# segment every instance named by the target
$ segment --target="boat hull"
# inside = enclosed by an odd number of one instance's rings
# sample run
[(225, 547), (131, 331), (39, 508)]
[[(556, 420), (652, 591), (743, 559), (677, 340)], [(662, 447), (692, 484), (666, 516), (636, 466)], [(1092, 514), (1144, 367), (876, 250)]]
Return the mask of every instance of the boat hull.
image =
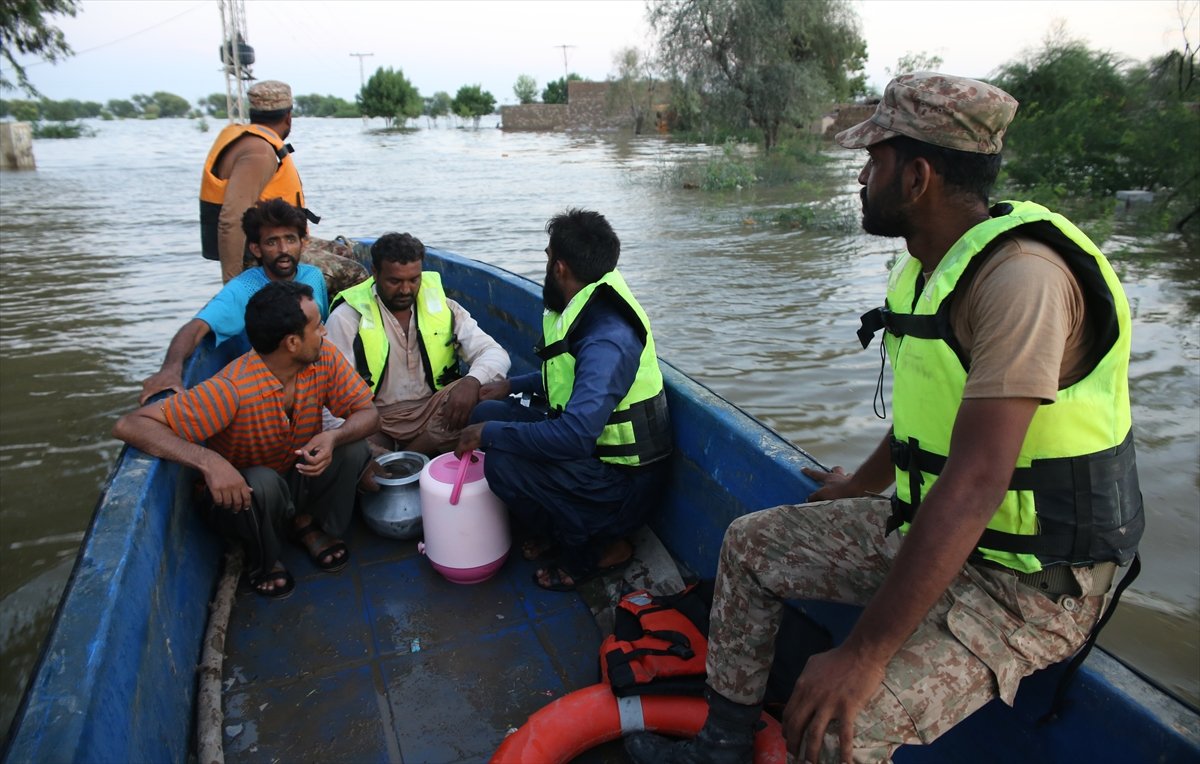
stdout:
[[(188, 758), (195, 680), (207, 607), (217, 578), (221, 544), (192, 513), (186, 479), (178, 468), (127, 448), (121, 455), (100, 500), (40, 662), (15, 721), (6, 754), (7, 761), (183, 761)], [(1196, 713), (1154, 687), (1098, 648), (1076, 676), (1060, 720), (1043, 726), (1035, 722), (1047, 709), (1062, 665), (1038, 673), (1024, 681), (1014, 709), (994, 701), (930, 746), (901, 748), (895, 761), (1193, 761), (1200, 760), (1200, 727)], [(811, 456), (669, 364), (662, 366), (676, 436), (667, 499), (650, 524), (671, 553), (695, 575), (713, 577), (724, 529), (737, 516), (772, 506), (803, 501), (815, 486), (800, 470), (817, 464)], [(512, 353), (514, 375), (537, 368), (532, 346), (541, 322), (540, 286), (501, 269), (430, 248), (425, 268), (440, 272), (449, 295), (462, 303), (491, 335)], [(239, 349), (203, 345), (190, 361), (186, 378), (191, 385), (215, 372)], [(803, 602), (807, 611), (842, 636), (858, 612), (845, 606)]]

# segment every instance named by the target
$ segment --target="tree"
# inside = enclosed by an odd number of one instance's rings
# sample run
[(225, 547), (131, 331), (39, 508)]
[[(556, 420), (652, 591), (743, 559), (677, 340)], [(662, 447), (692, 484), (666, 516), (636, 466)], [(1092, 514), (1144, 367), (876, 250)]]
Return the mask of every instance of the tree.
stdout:
[(8, 102), (9, 106), (9, 110), (14, 120), (22, 122), (36, 122), (39, 118), (39, 103), (31, 100), (13, 100)]
[(139, 107), (130, 100), (118, 99), (110, 99), (106, 104), (106, 110), (115, 117), (123, 119), (137, 117), (140, 112)]
[(725, 90), (735, 95), (747, 116), (761, 132), (767, 152), (776, 145), (783, 125), (807, 125), (830, 100), (844, 99), (865, 89), (864, 65), (867, 50), (849, 0), (665, 0), (651, 8), (650, 21), (660, 39), (660, 56), (681, 86), (697, 89), (703, 99), (721, 98)]
[(331, 95), (310, 94), (295, 97), (295, 111), (298, 116), (313, 117), (351, 117), (360, 116), (357, 107), (344, 99)]
[(435, 123), (439, 118), (450, 114), (453, 100), (447, 92), (443, 91), (438, 91), (433, 96), (424, 99), (423, 114)]
[(45, 17), (62, 14), (74, 17), (78, 9), (77, 0), (3, 0), (0, 10), (0, 53), (16, 75), (16, 83), (9, 80), (0, 66), (0, 91), (19, 88), (33, 98), (41, 95), (29, 81), (25, 69), (16, 59), (16, 55), (36, 55), (52, 63), (71, 55), (72, 51), (60, 29), (47, 22)]
[(39, 102), (39, 112), (41, 119), (57, 122), (64, 122), (72, 120), (76, 118), (76, 112), (70, 101), (56, 101), (42, 97)]
[[(208, 115), (220, 119), (225, 119), (228, 117), (227, 110), (227, 98), (225, 93), (212, 93), (198, 100), (197, 105)], [(112, 107), (110, 102), (109, 110), (118, 116)]]
[(636, 48), (628, 47), (617, 52), (614, 56), (614, 63), (617, 68), (617, 77), (612, 80), (609, 93), (610, 105), (616, 105), (628, 110), (633, 120), (635, 134), (640, 135), (643, 129), (647, 115), (652, 108), (657, 83), (647, 56)]
[(187, 99), (172, 93), (157, 90), (151, 97), (154, 104), (158, 106), (159, 117), (168, 118), (187, 117), (191, 111), (191, 106)]
[(895, 69), (884, 67), (887, 74), (892, 77), (902, 74), (924, 71), (938, 71), (943, 63), (941, 55), (927, 53), (926, 51), (916, 52), (908, 51), (898, 59)]
[(1003, 65), (994, 83), (1014, 96), (1020, 104), (1018, 117), (1009, 128), (1004, 139), (1008, 160), (1004, 169), (1017, 186), (1057, 186), (1083, 194), (1109, 193), (1129, 186), (1122, 143), (1130, 119), (1126, 112), (1127, 90), (1120, 71), (1121, 61), (1109, 52), (1091, 51), (1083, 41), (1069, 38), (1061, 24), (1043, 41), (1043, 46), (1022, 59)]
[(455, 114), (463, 119), (472, 118), (475, 127), (479, 126), (480, 118), (484, 115), (493, 113), (495, 109), (495, 99), (490, 92), (481, 90), (481, 85), (461, 86), (452, 102), (452, 109)]
[(422, 113), (423, 102), (418, 91), (404, 76), (401, 70), (380, 67), (368, 80), (356, 98), (359, 107), (362, 114), (369, 117), (383, 117), (390, 128), (397, 122), (402, 123), (409, 118), (416, 117)]
[(514, 93), (521, 104), (529, 104), (535, 102), (537, 95), (537, 84), (536, 79), (529, 75), (525, 74), (520, 74), (517, 79), (513, 89)]
[(567, 75), (563, 78), (549, 82), (546, 87), (542, 92), (542, 99), (543, 103), (552, 104), (566, 104), (568, 100), (568, 88), (567, 83), (571, 81), (582, 81), (582, 76), (572, 72)]

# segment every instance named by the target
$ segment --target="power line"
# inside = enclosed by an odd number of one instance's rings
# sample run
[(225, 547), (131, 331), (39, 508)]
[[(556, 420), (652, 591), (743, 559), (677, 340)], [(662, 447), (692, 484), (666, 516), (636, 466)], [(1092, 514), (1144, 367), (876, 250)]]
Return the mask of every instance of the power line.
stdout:
[[(82, 50), (72, 52), (73, 57), (75, 57), (117, 44), (162, 26), (203, 7), (207, 6), (206, 2), (205, 4), (198, 4), (182, 12), (162, 21), (140, 30), (121, 37), (111, 41)], [(39, 60), (24, 66), (27, 68), (52, 62), (44, 60)]]

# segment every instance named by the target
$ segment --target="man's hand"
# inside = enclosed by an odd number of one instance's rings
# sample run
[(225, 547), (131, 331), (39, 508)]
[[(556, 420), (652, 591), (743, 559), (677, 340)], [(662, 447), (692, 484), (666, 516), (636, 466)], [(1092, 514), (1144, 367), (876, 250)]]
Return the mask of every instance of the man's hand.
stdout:
[(145, 405), (148, 399), (157, 393), (166, 390), (171, 390), (177, 393), (183, 393), (184, 389), (180, 372), (164, 370), (157, 372), (144, 380), (142, 384), (142, 389), (139, 399), (139, 405)]
[(846, 473), (842, 467), (836, 465), (830, 472), (808, 468), (802, 468), (803, 474), (823, 485), (807, 497), (807, 501), (811, 502), (856, 497), (863, 494), (851, 484), (855, 473)]
[(851, 762), (855, 719), (883, 682), (886, 664), (876, 664), (854, 653), (843, 645), (810, 658), (795, 685), (783, 714), (784, 732), (789, 753), (799, 761), (818, 762), (826, 728), (835, 719), (839, 724), (840, 761)]
[(335, 430), (328, 430), (317, 434), (303, 447), (295, 452), (299, 458), (296, 464), (296, 470), (306, 477), (316, 477), (322, 474), (332, 461), (332, 457), (335, 444), (334, 434)]
[(503, 379), (496, 382), (492, 382), (482, 385), (479, 391), (478, 397), (480, 401), (485, 400), (496, 400), (508, 397), (511, 393), (511, 382), (507, 379)]
[(459, 440), (455, 448), (454, 452), (457, 458), (461, 459), (463, 455), (469, 453), (478, 448), (481, 442), (481, 434), (485, 423), (477, 423), (469, 426), (462, 429)]
[(237, 512), (243, 511), (250, 508), (252, 490), (240, 472), (228, 461), (214, 452), (210, 464), (201, 471), (215, 505)]
[(446, 427), (450, 430), (457, 430), (466, 425), (471, 411), (480, 399), (481, 384), (475, 377), (466, 376), (454, 384), (449, 390), (444, 403), (443, 415)]

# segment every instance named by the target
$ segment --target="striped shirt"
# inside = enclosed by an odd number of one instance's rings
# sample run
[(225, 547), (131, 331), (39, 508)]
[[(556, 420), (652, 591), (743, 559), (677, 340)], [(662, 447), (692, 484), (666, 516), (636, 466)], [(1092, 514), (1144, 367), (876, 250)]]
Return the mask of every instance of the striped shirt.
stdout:
[(240, 356), (211, 378), (163, 402), (163, 412), (169, 427), (180, 437), (192, 443), (205, 443), (239, 469), (255, 466), (269, 467), (284, 475), (298, 461), (295, 452), (322, 430), (322, 406), (327, 406), (334, 415), (344, 417), (372, 405), (372, 394), (360, 376), (331, 343), (323, 341), (319, 360), (297, 373), (291, 418), (284, 410), (284, 387), (254, 350)]

